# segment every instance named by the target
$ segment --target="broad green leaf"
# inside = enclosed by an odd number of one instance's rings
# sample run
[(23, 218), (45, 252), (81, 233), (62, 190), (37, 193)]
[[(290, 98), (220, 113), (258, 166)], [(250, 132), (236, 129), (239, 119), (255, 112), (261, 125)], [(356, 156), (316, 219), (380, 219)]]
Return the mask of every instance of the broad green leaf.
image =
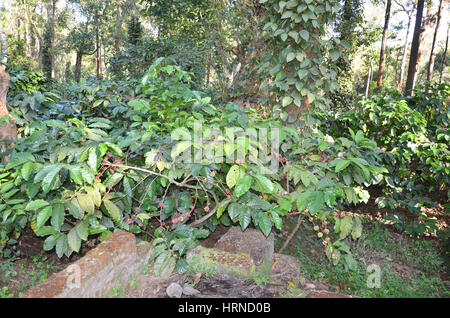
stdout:
[(250, 188), (252, 183), (252, 178), (251, 176), (246, 174), (240, 177), (236, 185), (235, 191), (234, 192), (237, 197), (239, 197), (246, 193)]
[(75, 227), (73, 227), (69, 232), (67, 236), (68, 244), (71, 249), (76, 252), (79, 252), (81, 245), (81, 240), (78, 235)]
[(240, 224), (243, 231), (250, 225), (251, 219), (251, 213), (250, 209), (246, 208), (243, 208), (239, 216), (239, 224)]
[(118, 223), (120, 220), (122, 214), (120, 210), (118, 207), (116, 207), (118, 206), (108, 199), (104, 199), (103, 202), (104, 205), (108, 213), (115, 222)]
[(260, 212), (258, 215), (258, 223), (259, 227), (265, 236), (267, 237), (270, 233), (272, 229), (272, 222), (268, 214), (263, 212)]
[(32, 172), (34, 171), (34, 163), (32, 162), (27, 162), (22, 166), (21, 170), (21, 174), (24, 179), (24, 180), (28, 181)]
[(25, 209), (27, 211), (29, 211), (36, 210), (46, 206), (50, 204), (47, 201), (40, 199), (29, 202), (26, 206)]
[(37, 229), (38, 229), (44, 225), (51, 216), (52, 214), (52, 207), (50, 206), (46, 206), (39, 212), (37, 216), (36, 223)]
[(51, 218), (51, 223), (55, 230), (58, 231), (62, 228), (61, 227), (64, 223), (65, 209), (63, 204), (59, 203), (58, 203), (54, 205), (53, 206), (53, 210)]
[(80, 207), (86, 212), (90, 214), (93, 214), (95, 211), (95, 206), (93, 201), (91, 197), (87, 194), (79, 194), (77, 197)]
[(61, 258), (67, 250), (68, 246), (67, 237), (65, 234), (62, 234), (57, 238), (56, 243), (56, 252), (58, 257)]
[(306, 41), (310, 40), (309, 39), (309, 32), (307, 30), (304, 30), (300, 31), (300, 36)]
[(227, 185), (230, 189), (234, 187), (239, 179), (240, 175), (240, 170), (238, 165), (233, 165), (228, 172), (226, 177), (226, 181)]
[(273, 193), (274, 189), (274, 185), (273, 184), (267, 177), (260, 175), (254, 175), (253, 177), (255, 178), (258, 184), (262, 186), (262, 188), (263, 192), (268, 193)]
[(45, 176), (42, 181), (42, 187), (44, 194), (48, 193), (54, 187), (56, 180), (56, 178), (58, 174), (62, 167), (63, 166), (57, 165), (50, 171)]

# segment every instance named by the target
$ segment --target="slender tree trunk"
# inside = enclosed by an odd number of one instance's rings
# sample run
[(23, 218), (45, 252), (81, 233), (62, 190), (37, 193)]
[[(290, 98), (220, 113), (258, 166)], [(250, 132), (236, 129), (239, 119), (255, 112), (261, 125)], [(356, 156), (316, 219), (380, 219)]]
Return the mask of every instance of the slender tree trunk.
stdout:
[[(5, 152), (8, 148), (12, 148), (16, 145), (14, 143), (17, 139), (17, 131), (16, 122), (14, 118), (10, 115), (7, 109), (6, 97), (10, 82), (10, 78), (8, 74), (4, 65), (0, 63), (0, 132), (1, 152)], [(3, 56), (2, 63), (7, 63), (7, 42), (6, 35), (0, 27), (0, 52)], [(9, 155), (7, 156), (3, 156), (2, 161), (9, 161)]]
[(445, 67), (446, 62), (446, 58), (448, 46), (450, 30), (450, 27), (448, 27), (447, 34), (446, 42), (445, 47), (443, 54), (442, 64), (441, 67), (439, 80), (439, 84), (443, 83), (442, 82), (443, 71)]
[(51, 73), (51, 77), (54, 78), (56, 74), (55, 75), (55, 70), (56, 62), (54, 49), (55, 47), (55, 22), (56, 4), (57, 0), (53, 0), (52, 3), (51, 23), (51, 66), (52, 68)]
[(367, 99), (369, 95), (370, 84), (372, 73), (372, 63), (371, 63), (369, 68), (368, 71), (367, 81), (366, 85), (365, 96)]
[(99, 31), (99, 24), (98, 13), (96, 13), (95, 24), (96, 22), (96, 75), (98, 79), (102, 79), (103, 78), (102, 67), (101, 48), (100, 44)]
[(378, 87), (382, 86), (382, 82), (383, 74), (385, 59), (385, 53), (387, 34), (389, 25), (391, 6), (391, 0), (387, 0), (386, 10), (385, 15), (385, 22), (383, 30), (382, 40), (380, 53), (379, 72), (378, 71), (377, 85)]
[(409, 36), (410, 32), (410, 28), (412, 20), (414, 10), (414, 6), (409, 13), (408, 16), (408, 21), (407, 32), (405, 37), (405, 41), (403, 47), (403, 55), (402, 57), (400, 71), (397, 84), (398, 90), (401, 90), (403, 85), (405, 67), (406, 67), (407, 52)]
[(414, 83), (415, 75), (417, 71), (418, 63), (417, 64), (420, 44), (421, 27), (422, 23), (423, 12), (424, 4), (424, 0), (418, 0), (417, 7), (417, 11), (415, 24), (413, 38), (411, 46), (410, 60), (409, 63), (408, 72), (404, 94), (407, 96), (410, 96), (414, 87)]
[(436, 54), (435, 50), (437, 38), (437, 35), (439, 30), (442, 12), (442, 9), (445, 1), (444, 0), (440, 0), (437, 16), (437, 20), (434, 34), (433, 39), (430, 56), (429, 63), (427, 71), (427, 81), (431, 81), (432, 80), (432, 76)]
[(116, 25), (115, 44), (115, 50), (117, 53), (120, 49), (121, 36), (122, 26), (122, 22), (123, 20), (121, 10), (121, 0), (117, 0), (117, 6)]
[(83, 52), (81, 51), (77, 51), (76, 54), (76, 61), (74, 73), (75, 80), (78, 84), (80, 82), (81, 76), (81, 72), (82, 62)]

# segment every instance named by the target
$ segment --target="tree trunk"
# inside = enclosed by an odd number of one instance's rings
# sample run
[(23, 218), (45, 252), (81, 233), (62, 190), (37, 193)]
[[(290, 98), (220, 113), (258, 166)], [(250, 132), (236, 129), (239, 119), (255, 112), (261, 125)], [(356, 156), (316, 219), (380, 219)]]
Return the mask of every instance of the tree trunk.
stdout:
[(410, 28), (412, 20), (414, 10), (414, 6), (408, 14), (408, 21), (407, 32), (405, 37), (405, 41), (403, 47), (403, 53), (399, 75), (399, 76), (397, 84), (398, 90), (401, 90), (403, 85), (405, 67), (406, 65), (407, 54), (408, 42), (410, 32)]
[(96, 13), (95, 24), (96, 22), (96, 75), (98, 79), (102, 79), (103, 78), (102, 65), (101, 51), (99, 35), (99, 24), (98, 13)]
[[(1, 152), (5, 152), (8, 148), (12, 148), (16, 145), (14, 143), (17, 139), (17, 133), (16, 122), (14, 118), (10, 115), (7, 109), (6, 100), (7, 92), (9, 88), (10, 80), (9, 74), (7, 73), (4, 65), (0, 64), (0, 134)], [(6, 35), (0, 27), (0, 52), (5, 56), (1, 61), (6, 63), (7, 45)], [(9, 155), (2, 157), (2, 161), (9, 161)]]
[(417, 11), (414, 32), (411, 47), (410, 59), (409, 63), (407, 79), (404, 93), (406, 96), (410, 96), (414, 87), (414, 83), (415, 75), (417, 71), (418, 63), (417, 64), (420, 44), (421, 27), (422, 23), (423, 12), (424, 4), (424, 0), (418, 0), (417, 7)]
[(78, 84), (80, 82), (81, 76), (81, 71), (83, 52), (81, 51), (77, 51), (76, 54), (76, 61), (74, 73), (75, 80)]
[(433, 39), (430, 56), (429, 63), (427, 71), (427, 81), (431, 81), (432, 80), (432, 76), (436, 54), (435, 49), (437, 39), (437, 35), (439, 30), (442, 12), (442, 9), (445, 1), (444, 0), (440, 0), (437, 16), (437, 20), (434, 34)]
[(53, 0), (52, 2), (51, 25), (51, 73), (51, 77), (54, 78), (55, 76), (55, 65), (56, 67), (55, 55), (54, 51), (55, 45), (55, 20), (56, 4), (57, 0)]
[(448, 46), (449, 36), (450, 30), (450, 26), (447, 31), (447, 35), (445, 47), (443, 55), (442, 63), (440, 72), (439, 83), (440, 84), (442, 83), (442, 79), (443, 71), (445, 67), (446, 62), (446, 58)]
[(121, 36), (122, 26), (122, 22), (123, 20), (121, 10), (121, 0), (117, 0), (117, 6), (116, 25), (115, 44), (115, 50), (117, 53), (120, 49)]
[(367, 82), (366, 83), (365, 97), (368, 98), (369, 95), (370, 83), (371, 78), (372, 74), (372, 62), (368, 70)]
[(385, 53), (387, 34), (389, 25), (391, 6), (391, 0), (387, 0), (386, 10), (385, 15), (385, 22), (383, 30), (382, 40), (380, 54), (379, 72), (378, 73), (377, 85), (378, 87), (382, 86), (382, 80), (384, 67), (385, 59)]
[(417, 77), (419, 72), (417, 71), (420, 65), (421, 59), (422, 59), (423, 47), (423, 42), (425, 38), (425, 33), (428, 29), (429, 28), (433, 27), (433, 26), (436, 21), (436, 17), (431, 14), (432, 2), (431, 0), (427, 0), (427, 13), (423, 21), (421, 29), (418, 53), (417, 62), (417, 69), (415, 73), (414, 78), (413, 89), (417, 81)]

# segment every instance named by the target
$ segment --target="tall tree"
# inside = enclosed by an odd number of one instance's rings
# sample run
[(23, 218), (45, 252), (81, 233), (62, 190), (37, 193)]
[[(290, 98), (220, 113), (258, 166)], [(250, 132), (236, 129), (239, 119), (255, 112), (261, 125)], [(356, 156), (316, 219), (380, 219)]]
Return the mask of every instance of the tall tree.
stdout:
[(436, 54), (435, 50), (437, 38), (437, 33), (438, 35), (441, 20), (442, 16), (442, 12), (443, 6), (444, 6), (446, 1), (442, 0), (440, 0), (438, 9), (436, 25), (435, 30), (433, 37), (433, 40), (430, 55), (429, 62), (427, 70), (427, 81), (431, 81), (432, 80), (432, 76)]
[(380, 54), (379, 70), (378, 72), (377, 85), (379, 88), (382, 84), (383, 73), (384, 69), (385, 59), (385, 54), (386, 42), (389, 24), (390, 18), (391, 6), (392, 2), (391, 0), (387, 0), (385, 15), (385, 21), (382, 36), (382, 40)]
[(415, 75), (417, 71), (418, 65), (418, 56), (420, 44), (420, 39), (422, 23), (424, 4), (425, 0), (418, 0), (416, 14), (416, 18), (412, 42), (411, 47), (410, 59), (408, 69), (408, 73), (405, 88), (404, 94), (407, 96), (411, 95), (412, 91), (414, 87)]
[(407, 51), (408, 45), (410, 32), (413, 15), (415, 7), (415, 0), (410, 0), (411, 3), (411, 7), (405, 5), (397, 1), (396, 2), (408, 16), (408, 21), (406, 31), (405, 39), (402, 50), (402, 56), (400, 70), (398, 74), (397, 87), (398, 90), (401, 90), (403, 85), (405, 68), (406, 66), (407, 55), (408, 49)]
[(120, 50), (121, 34), (122, 30), (123, 14), (122, 16), (121, 0), (117, 0), (116, 9), (116, 24), (115, 43), (115, 50), (116, 52)]
[(449, 38), (450, 32), (450, 27), (448, 27), (447, 30), (447, 34), (445, 48), (443, 54), (441, 69), (440, 72), (439, 83), (440, 85), (442, 81), (443, 71), (446, 64), (446, 58), (448, 47)]
[[(7, 107), (6, 97), (9, 87), (10, 83), (10, 79), (9, 75), (6, 71), (7, 53), (7, 40), (6, 35), (2, 28), (0, 28), (0, 56), (2, 57), (0, 60), (0, 132), (1, 152), (5, 152), (6, 149), (14, 147), (14, 141), (17, 140), (17, 133), (16, 122), (14, 118), (9, 114)], [(5, 156), (2, 158), (5, 162), (9, 160), (9, 156)]]

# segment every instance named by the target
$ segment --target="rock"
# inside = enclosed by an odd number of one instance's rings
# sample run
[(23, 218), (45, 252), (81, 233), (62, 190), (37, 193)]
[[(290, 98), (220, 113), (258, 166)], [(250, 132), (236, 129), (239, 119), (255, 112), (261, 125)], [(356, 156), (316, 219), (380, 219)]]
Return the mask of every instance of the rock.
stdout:
[(188, 285), (185, 286), (184, 286), (183, 290), (183, 294), (189, 296), (197, 295), (201, 292), (196, 289)]
[(274, 236), (272, 232), (266, 239), (263, 233), (259, 230), (249, 228), (244, 231), (242, 231), (240, 227), (234, 226), (223, 236), (219, 240), (215, 245), (215, 248), (231, 253), (249, 255), (253, 260), (256, 266), (260, 266), (265, 260), (272, 262), (274, 251)]
[(305, 289), (314, 289), (317, 287), (315, 285), (310, 283), (306, 283), (305, 285)]
[(255, 266), (254, 262), (249, 255), (242, 255), (225, 252), (225, 251), (213, 248), (205, 248), (201, 246), (197, 246), (196, 248), (188, 250), (186, 257), (188, 263), (193, 272), (204, 272), (213, 275), (219, 273), (236, 273), (249, 274), (254, 270)]
[(183, 288), (177, 283), (172, 283), (167, 287), (166, 291), (167, 295), (172, 298), (181, 298), (181, 296), (183, 292)]
[(137, 261), (136, 242), (135, 236), (131, 233), (123, 231), (116, 231), (95, 248), (89, 251), (86, 255), (63, 270), (54, 274), (40, 284), (30, 288), (24, 296), (26, 298), (69, 298), (74, 297), (79, 298), (100, 297), (109, 291), (114, 287), (119, 286), (127, 282), (131, 276), (138, 273), (139, 265)]
[(303, 284), (300, 274), (300, 270), (301, 264), (297, 257), (283, 254), (275, 253), (273, 255), (272, 271), (271, 278), (276, 281), (285, 283), (289, 281), (293, 282), (298, 281)]

